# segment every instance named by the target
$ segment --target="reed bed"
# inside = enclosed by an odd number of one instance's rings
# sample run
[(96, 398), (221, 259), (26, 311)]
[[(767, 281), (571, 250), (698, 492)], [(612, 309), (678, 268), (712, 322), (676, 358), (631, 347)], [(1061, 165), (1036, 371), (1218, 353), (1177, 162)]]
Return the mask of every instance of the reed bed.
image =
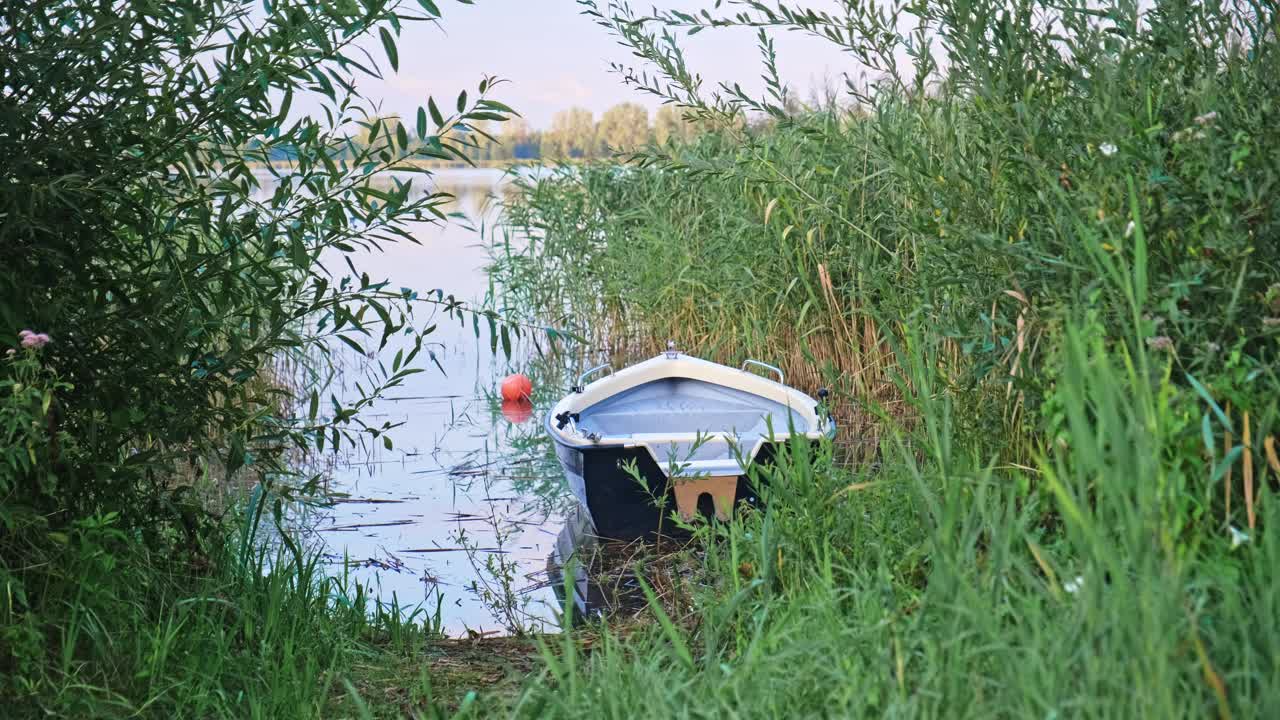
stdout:
[[(912, 6), (920, 34), (903, 33), (907, 17), (850, 3), (847, 17), (741, 2), (741, 14), (631, 13), (624, 3), (585, 3), (590, 13), (649, 65), (621, 71), (629, 81), (722, 127), (692, 142), (560, 171), (524, 184), (508, 215), (511, 240), (495, 245), (495, 271), (507, 306), (570, 328), (622, 359), (658, 352), (670, 338), (691, 352), (730, 364), (751, 356), (780, 365), (798, 386), (834, 388), (844, 435), (872, 441), (874, 453), (794, 447), (767, 477), (766, 512), (701, 530), (704, 582), (693, 589), (694, 621), (668, 613), (651, 597), (648, 632), (598, 630), (588, 651), (565, 637), (514, 709), (523, 717), (631, 717), (636, 707), (663, 717), (1271, 717), (1280, 711), (1280, 636), (1266, 623), (1280, 608), (1276, 587), (1280, 317), (1279, 119), (1280, 67), (1275, 6), (1243, 3), (957, 3)], [(777, 83), (772, 34), (784, 30), (825, 38), (882, 72), (876, 88), (851, 87), (850, 104), (797, 105)], [(731, 83), (709, 99), (687, 68), (676, 31), (745, 26), (759, 33), (767, 97), (750, 97)], [(747, 108), (765, 119), (734, 123)]]

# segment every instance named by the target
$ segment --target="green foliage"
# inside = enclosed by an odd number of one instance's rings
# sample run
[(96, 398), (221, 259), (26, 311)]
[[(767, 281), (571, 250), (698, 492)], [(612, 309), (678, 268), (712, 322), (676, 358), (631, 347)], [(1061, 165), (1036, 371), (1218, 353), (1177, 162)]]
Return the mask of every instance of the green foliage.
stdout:
[[(393, 287), (356, 271), (350, 255), (413, 239), (408, 223), (445, 221), (446, 193), (417, 191), (420, 159), (467, 161), (477, 123), (503, 122), (513, 111), (488, 96), (497, 81), (487, 78), (441, 112), (429, 97), (413, 143), (402, 125), (381, 118), (356, 90), (358, 78), (379, 75), (381, 61), (363, 48), (379, 46), (392, 69), (399, 63), (394, 43), (406, 23), (432, 21), (440, 14), (434, 4), (378, 0), (322, 2), (37, 0), (5, 6), (0, 32), (0, 348), (13, 348), (0, 362), (0, 579), (4, 587), (0, 693), (24, 715), (320, 716), (333, 669), (348, 663), (368, 605), (337, 593), (286, 534), (281, 558), (254, 557), (248, 542), (229, 560), (225, 509), (202, 501), (212, 486), (257, 479), (275, 499), (315, 480), (294, 471), (299, 455), (384, 438), (392, 423), (366, 424), (359, 413), (415, 371), (425, 335), (414, 314), (423, 303), (460, 314), (454, 298)], [(322, 397), (334, 347), (373, 353), (400, 332), (413, 339), (389, 367), (373, 362), (351, 402)], [(301, 378), (278, 370), (281, 361), (304, 369)], [(390, 188), (375, 176), (397, 170)]]
[(7, 573), (0, 573), (7, 603), (0, 610), (0, 661), (6, 669), (1, 689), (10, 703), (8, 717), (321, 717), (339, 699), (338, 676), (348, 674), (356, 658), (377, 657), (392, 661), (404, 654), (419, 653), (434, 637), (418, 613), (380, 603), (345, 576), (331, 576), (318, 556), (267, 550), (251, 532), (247, 549), (234, 544), (200, 564), (148, 548), (123, 528), (116, 512), (77, 520), (48, 552), (50, 568), (39, 573), (39, 589), (27, 591)]
[[(803, 382), (832, 383), (858, 401), (899, 407), (901, 398), (885, 390), (880, 342), (897, 342), (910, 328), (929, 328), (955, 345), (945, 369), (973, 437), (1014, 460), (1029, 460), (1052, 391), (1063, 323), (1089, 311), (1112, 343), (1135, 333), (1172, 359), (1175, 374), (1203, 379), (1219, 401), (1275, 422), (1267, 369), (1275, 360), (1280, 321), (1273, 298), (1280, 275), (1280, 220), (1274, 190), (1280, 182), (1280, 134), (1276, 133), (1279, 66), (1274, 9), (1163, 2), (1139, 20), (1132, 5), (1117, 3), (1101, 10), (1077, 6), (930, 3), (918, 9), (851, 2), (833, 16), (744, 1), (736, 14), (634, 16), (622, 3), (587, 9), (657, 70), (618, 69), (638, 88), (677, 103), (721, 131), (668, 152), (650, 153), (623, 173), (611, 166), (575, 168), (530, 184), (511, 213), (512, 224), (530, 238), (520, 254), (497, 264), (526, 305), (595, 326), (604, 317), (609, 339), (627, 346), (672, 336), (706, 355), (761, 354), (787, 361), (788, 371), (827, 366)], [(747, 26), (764, 31), (794, 30), (826, 37), (883, 73), (873, 89), (850, 88), (854, 105), (785, 112), (783, 92), (756, 102), (730, 83), (708, 97), (684, 61), (675, 31)], [(740, 126), (741, 113), (768, 112), (769, 121)]]
[[(495, 267), (515, 302), (568, 326), (568, 317), (625, 352), (652, 350), (672, 336), (693, 352), (739, 361), (743, 353), (787, 360), (789, 378), (810, 386), (834, 382), (847, 414), (887, 428), (872, 456), (846, 467), (796, 447), (769, 477), (767, 512), (703, 531), (704, 572), (692, 581), (692, 616), (627, 634), (606, 627), (587, 651), (566, 640), (516, 710), (526, 717), (628, 717), (636, 708), (670, 717), (1064, 716), (1269, 717), (1277, 713), (1276, 636), (1257, 629), (1277, 611), (1276, 473), (1263, 448), (1280, 432), (1276, 365), (1280, 322), (1280, 234), (1277, 12), (1273, 4), (1015, 2), (841, 3), (831, 13), (747, 0), (697, 14), (583, 1), (586, 10), (648, 65), (618, 68), (626, 80), (720, 129), (697, 140), (640, 156), (633, 166), (581, 166), (527, 184), (510, 212), (511, 226), (528, 241), (503, 248)], [(786, 30), (833, 42), (875, 73), (872, 86), (848, 85), (852, 105), (799, 108), (779, 81), (772, 35)], [(757, 99), (731, 81), (709, 91), (685, 61), (680, 34), (745, 27), (759, 32), (765, 93)], [(845, 422), (841, 433), (861, 438), (865, 426)]]
[[(1149, 351), (1137, 346), (1126, 363), (1073, 326), (1067, 333), (1062, 388), (1073, 452), (1043, 457), (1026, 468), (999, 468), (965, 447), (952, 398), (936, 393), (930, 377), (938, 345), (912, 354), (909, 372), (918, 384), (922, 431), (912, 441), (889, 444), (882, 467), (834, 468), (829, 452), (812, 453), (803, 443), (780, 455), (776, 471), (769, 473), (768, 510), (703, 532), (704, 571), (692, 580), (692, 614), (679, 629), (656, 621), (623, 634), (603, 625), (589, 649), (561, 642), (513, 712), (516, 717), (633, 717), (635, 708), (670, 717), (1049, 717), (1054, 716), (1269, 717), (1277, 713), (1276, 635), (1258, 631), (1258, 622), (1276, 612), (1280, 596), (1271, 578), (1280, 544), (1271, 532), (1236, 547), (1225, 533), (1199, 535), (1190, 549), (1179, 542), (1178, 496), (1203, 484), (1203, 475), (1163, 461), (1182, 428), (1166, 399), (1178, 390), (1166, 381), (1148, 386), (1133, 375)], [(1042, 479), (1053, 491), (1041, 501), (1020, 502), (1017, 479), (1026, 474)], [(1264, 528), (1279, 520), (1270, 494), (1263, 500)], [(1045, 523), (1046, 509), (1060, 520)]]
[[(428, 16), (408, 14), (395, 3), (372, 0), (361, 7), (282, 3), (260, 16), (250, 3), (127, 5), (107, 13), (97, 3), (51, 2), (28, 4), (6, 26), (7, 86), (17, 89), (6, 109), (2, 151), (11, 159), (1, 193), (0, 324), (10, 336), (23, 326), (49, 330), (55, 339), (42, 358), (66, 385), (56, 429), (78, 438), (85, 462), (59, 468), (59, 508), (68, 520), (110, 504), (127, 523), (149, 528), (165, 465), (231, 448), (224, 461), (229, 473), (248, 463), (271, 469), (289, 446), (339, 442), (387, 430), (360, 425), (355, 411), (413, 370), (385, 372), (354, 407), (333, 406), (333, 416), (292, 423), (281, 388), (259, 381), (282, 353), (305, 354), (339, 341), (362, 352), (384, 346), (392, 333), (413, 333), (412, 307), (424, 299), (355, 273), (341, 277), (346, 254), (412, 239), (406, 222), (442, 219), (446, 194), (411, 195), (412, 181), (397, 180), (390, 191), (374, 185), (373, 176), (418, 156), (463, 158), (462, 151), (440, 138), (475, 119), (505, 118), (506, 107), (484, 97), (493, 81), (483, 81), (473, 101), (447, 117), (435, 113), (435, 134), (413, 151), (389, 123), (367, 114), (353, 91), (356, 73), (377, 73), (376, 64), (351, 54), (361, 36)], [(268, 166), (269, 179), (255, 174), (248, 163), (289, 147), (294, 159), (287, 167)], [(361, 123), (373, 143), (360, 145), (350, 161), (334, 161), (334, 149), (353, 145), (346, 134)], [(289, 112), (294, 95), (321, 99), (323, 112), (295, 119)]]
[[(54, 408), (54, 397), (71, 389), (67, 383), (59, 381), (52, 371), (42, 365), (36, 350), (30, 350), (7, 358), (7, 376), (0, 378), (0, 463), (5, 468), (0, 474), (0, 496), (50, 497), (57, 480), (55, 469), (65, 455), (75, 453), (74, 438), (65, 432), (51, 432), (49, 425)], [(42, 514), (23, 512), (24, 508), (7, 505), (0, 506), (0, 529), (11, 532), (22, 523), (41, 523)]]

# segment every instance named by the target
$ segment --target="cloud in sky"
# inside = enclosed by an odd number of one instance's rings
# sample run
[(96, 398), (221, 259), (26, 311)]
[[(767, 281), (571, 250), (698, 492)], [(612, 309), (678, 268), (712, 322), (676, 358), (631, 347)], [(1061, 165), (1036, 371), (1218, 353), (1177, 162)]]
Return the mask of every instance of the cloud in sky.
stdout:
[[(398, 74), (385, 67), (384, 79), (365, 78), (359, 83), (363, 94), (380, 104), (383, 112), (412, 114), (431, 95), (449, 100), (460, 90), (473, 90), (484, 74), (507, 80), (492, 95), (522, 113), (534, 127), (548, 127), (554, 112), (573, 105), (589, 108), (597, 117), (609, 106), (625, 101), (638, 102), (654, 110), (660, 101), (623, 85), (619, 76), (610, 70), (610, 62), (633, 63), (637, 61), (617, 40), (582, 14), (576, 0), (477, 0), (475, 6), (438, 2), (444, 15), (440, 23), (413, 23), (406, 26), (399, 42), (400, 66)], [(759, 58), (752, 31), (735, 30), (703, 32), (684, 41), (691, 67), (704, 76), (706, 88), (721, 80), (737, 81), (750, 91), (761, 88)], [(781, 75), (802, 98), (826, 76), (838, 80), (841, 72), (858, 72), (854, 61), (829, 43), (786, 32), (776, 37)], [(687, 10), (713, 7), (713, 0), (658, 0), (658, 6)], [(377, 58), (382, 51), (374, 39), (366, 47)]]

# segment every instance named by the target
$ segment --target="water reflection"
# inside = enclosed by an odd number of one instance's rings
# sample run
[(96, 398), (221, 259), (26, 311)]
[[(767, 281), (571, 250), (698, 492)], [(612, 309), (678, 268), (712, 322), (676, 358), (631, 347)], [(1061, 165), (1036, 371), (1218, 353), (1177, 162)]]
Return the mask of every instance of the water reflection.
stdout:
[[(328, 504), (308, 510), (303, 523), (334, 569), (372, 586), (385, 601), (440, 613), (444, 629), (454, 635), (554, 630), (558, 604), (546, 576), (545, 559), (557, 540), (564, 513), (573, 504), (537, 419), (556, 395), (562, 375), (530, 338), (513, 343), (510, 357), (490, 342), (487, 323), (464, 322), (428, 309), (413, 321), (418, 329), (434, 326), (424, 351), (426, 372), (413, 375), (364, 416), (369, 423), (398, 422), (391, 451), (378, 444), (341, 454), (328, 476)], [(447, 225), (422, 223), (410, 229), (419, 244), (403, 242), (351, 256), (356, 271), (424, 295), (437, 288), (462, 300), (482, 302), (491, 288), (485, 271), (488, 255), (475, 228), (493, 220), (508, 185), (497, 170), (444, 170), (435, 175), (436, 186), (458, 198), (451, 210), (462, 214)], [(356, 397), (376, 361), (343, 347), (334, 348), (341, 371), (324, 390), (342, 400)], [(497, 379), (517, 369), (536, 378), (533, 404), (504, 408), (496, 397)], [(380, 355), (385, 359), (412, 343), (409, 337), (393, 337)], [(329, 267), (345, 269), (345, 261)]]
[(548, 580), (565, 612), (571, 612), (574, 621), (605, 616), (622, 619), (639, 615), (650, 606), (638, 576), (641, 571), (660, 603), (669, 606), (673, 589), (690, 577), (692, 568), (687, 565), (689, 557), (682, 543), (669, 538), (652, 541), (619, 542), (595, 537), (585, 514), (577, 506), (567, 513), (554, 547), (546, 559)]

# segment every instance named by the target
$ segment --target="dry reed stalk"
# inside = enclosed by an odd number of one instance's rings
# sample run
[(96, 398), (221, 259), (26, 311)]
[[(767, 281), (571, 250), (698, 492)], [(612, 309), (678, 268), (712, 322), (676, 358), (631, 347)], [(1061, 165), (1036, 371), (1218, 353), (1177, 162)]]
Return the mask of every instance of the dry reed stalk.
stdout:
[(1264, 439), (1264, 448), (1268, 463), (1275, 474), (1280, 478), (1280, 456), (1278, 456), (1275, 447), (1275, 441), (1274, 437), (1269, 436)]
[(827, 301), (831, 312), (839, 324), (839, 334), (846, 338), (854, 338), (854, 333), (847, 323), (843, 309), (836, 295), (832, 279), (825, 264), (819, 263), (817, 267), (821, 286), (823, 290), (824, 297)]
[[(1020, 391), (1014, 396), (1013, 389), (1015, 380), (1024, 375), (1026, 367), (1039, 344), (1040, 333), (1032, 334), (1033, 321), (1030, 303), (1025, 293), (1016, 289), (1006, 289), (1003, 294), (1015, 299), (1019, 305), (1015, 323), (1015, 342), (1006, 352), (1001, 361), (1009, 365), (1008, 378), (1005, 383), (1005, 396), (1006, 406), (1004, 410), (1005, 423), (1014, 428), (1021, 420), (1025, 404), (1025, 392)], [(991, 317), (996, 318), (997, 302), (993, 301)], [(994, 321), (992, 327), (993, 343), (998, 342)]]
[(1211, 688), (1217, 699), (1220, 720), (1228, 720), (1232, 717), (1229, 705), (1226, 686), (1220, 675), (1213, 666), (1206, 649), (1198, 634), (1196, 619), (1187, 610), (1191, 620), (1189, 624), (1191, 636), (1206, 684)]
[(835, 500), (846, 494), (857, 492), (874, 487), (881, 483), (874, 481), (853, 483), (835, 492), (830, 499)]
[(1253, 478), (1252, 455), (1249, 412), (1245, 411), (1243, 418), (1243, 435), (1242, 440), (1244, 451), (1243, 465), (1246, 511), (1249, 529), (1254, 529), (1256, 522), (1253, 498)]
[[(841, 428), (840, 445), (857, 445), (859, 454), (874, 453), (879, 443), (880, 424), (860, 409), (860, 403), (906, 409), (896, 385), (887, 376), (894, 357), (875, 320), (864, 314), (860, 322), (849, 319), (857, 310), (845, 307), (825, 265), (818, 263), (816, 271), (832, 321), (803, 334), (785, 313), (774, 314), (766, 324), (744, 324), (730, 309), (709, 306), (692, 295), (647, 311), (602, 302), (590, 332), (594, 347), (603, 348), (616, 367), (665, 351), (669, 339), (684, 351), (720, 363), (733, 364), (748, 356), (778, 364), (792, 385), (811, 393), (828, 384), (837, 397), (852, 397), (856, 402), (836, 404), (833, 411)], [(953, 362), (960, 362), (958, 344), (950, 353)]]
[(1055, 599), (1061, 599), (1061, 594), (1058, 585), (1057, 575), (1045, 559), (1039, 546), (1029, 538), (1025, 538), (1024, 541), (1027, 545), (1036, 562), (1048, 580), (1048, 586)]
[[(1015, 345), (1006, 356), (1011, 358), (1009, 362), (1009, 379), (1006, 385), (1006, 398), (1011, 393), (1014, 379), (1021, 374), (1022, 359), (1026, 349), (1026, 340), (1028, 331), (1027, 322), (1027, 311), (1029, 303), (1026, 297), (1020, 292), (1013, 290), (1004, 290), (1005, 294), (1017, 300), (1020, 305), (1016, 321)], [(992, 318), (995, 318), (995, 303), (993, 302)]]

